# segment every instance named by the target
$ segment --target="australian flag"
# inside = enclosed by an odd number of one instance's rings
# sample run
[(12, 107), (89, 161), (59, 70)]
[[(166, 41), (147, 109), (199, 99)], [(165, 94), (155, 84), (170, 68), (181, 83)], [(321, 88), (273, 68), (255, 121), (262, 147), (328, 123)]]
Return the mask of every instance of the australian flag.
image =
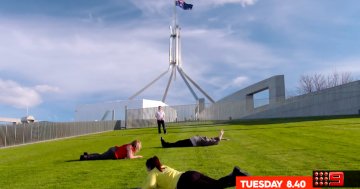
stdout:
[(187, 4), (182, 0), (176, 0), (176, 6), (178, 6), (184, 10), (192, 10), (193, 5), (191, 4)]

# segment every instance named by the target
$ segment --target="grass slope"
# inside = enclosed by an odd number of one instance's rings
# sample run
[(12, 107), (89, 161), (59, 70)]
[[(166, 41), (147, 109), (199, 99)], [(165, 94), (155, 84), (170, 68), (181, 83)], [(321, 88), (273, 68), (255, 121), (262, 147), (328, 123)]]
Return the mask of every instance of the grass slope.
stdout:
[[(124, 130), (86, 136), (4, 149), (0, 149), (0, 188), (4, 189), (49, 188), (103, 188), (140, 188), (146, 176), (145, 160), (157, 154), (163, 164), (170, 166), (180, 171), (195, 170), (214, 178), (219, 178), (230, 173), (235, 165), (255, 176), (310, 176), (315, 169), (350, 170), (360, 170), (360, 118), (347, 118), (343, 119), (322, 120), (318, 121), (293, 120), (289, 122), (283, 121), (263, 121), (239, 123), (235, 125), (211, 125), (176, 127), (168, 127), (169, 134), (164, 136), (165, 140), (171, 142), (191, 137), (197, 134), (204, 136), (217, 136), (220, 129), (225, 129), (225, 137), (231, 139), (230, 141), (222, 141), (219, 145), (208, 147), (162, 149), (160, 143), (160, 138), (156, 128)], [(92, 153), (102, 153), (112, 146), (127, 143), (135, 139), (142, 140), (143, 148), (139, 154), (145, 158), (126, 160), (86, 161), (81, 162), (77, 161), (80, 155), (85, 151)]]

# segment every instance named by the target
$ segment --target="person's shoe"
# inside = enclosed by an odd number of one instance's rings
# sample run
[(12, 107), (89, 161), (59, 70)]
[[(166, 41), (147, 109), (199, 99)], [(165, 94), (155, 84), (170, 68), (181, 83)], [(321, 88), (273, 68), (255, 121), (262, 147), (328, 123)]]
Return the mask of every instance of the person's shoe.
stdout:
[(166, 131), (165, 135), (169, 134), (167, 133)]
[(158, 134), (161, 135), (161, 133)]
[(233, 171), (229, 176), (235, 177), (240, 176), (250, 176), (249, 173), (243, 171), (237, 166), (235, 166), (233, 170)]
[(165, 142), (161, 136), (161, 143), (163, 148), (165, 148)]
[(232, 187), (236, 186), (236, 177), (239, 176), (250, 176), (247, 172), (243, 172), (238, 166), (235, 166), (231, 174), (227, 176), (220, 179), (219, 180), (219, 181), (223, 188)]
[(81, 155), (80, 157), (80, 161), (81, 161), (85, 160), (84, 155)]
[(167, 148), (168, 147), (168, 143), (164, 141), (164, 140), (161, 136), (161, 143), (163, 148)]
[(86, 152), (84, 152), (83, 155), (88, 155), (88, 153)]

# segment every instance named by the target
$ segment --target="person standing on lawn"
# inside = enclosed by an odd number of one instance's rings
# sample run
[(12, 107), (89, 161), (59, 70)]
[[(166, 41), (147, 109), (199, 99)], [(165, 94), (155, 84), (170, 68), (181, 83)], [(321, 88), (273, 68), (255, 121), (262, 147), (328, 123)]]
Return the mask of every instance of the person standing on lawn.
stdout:
[(161, 125), (162, 125), (164, 132), (164, 134), (167, 134), (166, 130), (165, 119), (165, 112), (163, 111), (161, 106), (159, 106), (155, 116), (157, 120), (158, 128), (159, 135), (161, 135)]

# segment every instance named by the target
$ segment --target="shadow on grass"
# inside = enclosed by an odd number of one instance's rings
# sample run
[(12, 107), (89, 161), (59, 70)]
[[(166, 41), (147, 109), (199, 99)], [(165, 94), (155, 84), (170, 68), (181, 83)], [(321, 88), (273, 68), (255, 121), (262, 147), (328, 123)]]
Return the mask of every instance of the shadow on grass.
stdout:
[[(214, 146), (217, 146), (215, 145), (210, 145), (208, 146), (195, 146), (181, 147), (167, 147), (163, 149), (176, 148), (206, 148)], [(156, 148), (154, 149), (159, 148), (164, 148), (162, 147), (158, 146), (160, 147), (148, 147), (151, 148)]]
[(85, 160), (81, 161), (78, 159), (74, 160), (71, 160), (63, 161), (67, 163), (72, 162), (84, 162), (87, 161), (85, 162), (92, 161), (115, 161), (118, 159), (111, 159), (97, 160)]
[(79, 162), (81, 160), (77, 159), (75, 160), (68, 160), (64, 162)]
[(287, 118), (281, 118), (261, 119), (247, 119), (227, 121), (221, 121), (221, 123), (216, 123), (216, 121), (212, 121), (214, 122), (212, 125), (208, 124), (197, 124), (191, 125), (185, 126), (187, 125), (181, 126), (176, 126), (184, 129), (191, 128), (204, 127), (225, 126), (230, 126), (239, 125), (246, 126), (261, 125), (265, 125), (278, 124), (303, 122), (314, 121), (335, 120), (339, 119), (360, 118), (360, 115), (342, 115), (340, 116), (327, 116), (307, 117)]

